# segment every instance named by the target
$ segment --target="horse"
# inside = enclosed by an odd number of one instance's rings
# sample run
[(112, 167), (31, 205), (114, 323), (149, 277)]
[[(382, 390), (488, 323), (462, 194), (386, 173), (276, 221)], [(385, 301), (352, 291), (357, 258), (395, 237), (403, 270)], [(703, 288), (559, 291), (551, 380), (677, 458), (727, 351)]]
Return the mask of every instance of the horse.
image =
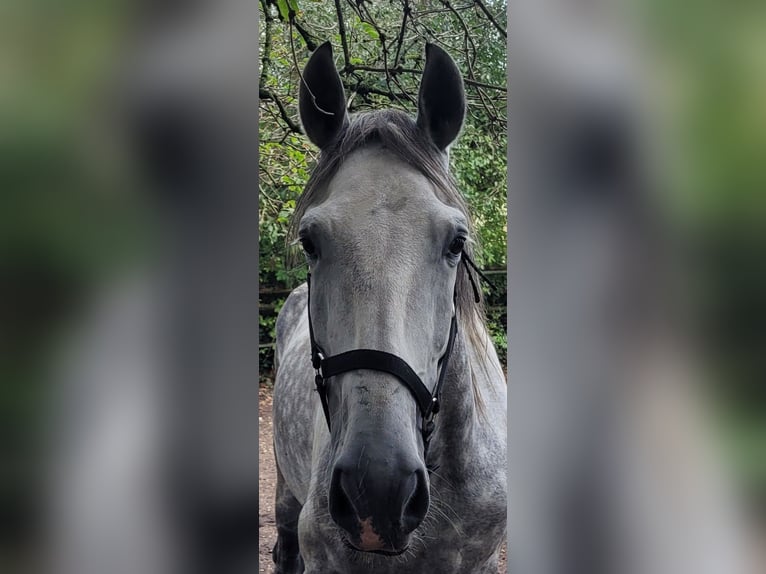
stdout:
[(303, 70), (298, 107), (307, 136), (320, 150), (319, 160), (295, 209), (292, 230), (302, 245), (309, 268), (309, 280), (291, 292), (278, 316), (276, 328), (276, 374), (273, 403), (274, 447), (277, 469), (275, 508), (278, 537), (272, 554), (277, 573), (495, 573), (506, 532), (506, 381), (485, 324), (470, 258), (475, 244), (468, 209), (449, 172), (449, 148), (461, 130), (467, 105), (462, 78), (454, 60), (438, 46), (428, 43), (418, 98), (417, 120), (400, 110), (377, 110), (348, 115), (343, 86), (328, 42), (316, 49)]

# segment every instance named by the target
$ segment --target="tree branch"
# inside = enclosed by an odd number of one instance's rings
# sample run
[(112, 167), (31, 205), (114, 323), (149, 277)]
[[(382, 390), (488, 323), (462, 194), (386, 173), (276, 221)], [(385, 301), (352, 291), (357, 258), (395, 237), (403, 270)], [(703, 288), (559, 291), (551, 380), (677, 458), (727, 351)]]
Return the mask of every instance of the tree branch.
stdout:
[(507, 38), (507, 33), (506, 29), (499, 24), (485, 5), (482, 0), (475, 0), (475, 3), (487, 17), (497, 30), (501, 33), (503, 37)]
[(269, 91), (263, 88), (259, 88), (259, 98), (264, 101), (273, 101), (276, 105), (279, 111), (280, 116), (284, 121), (291, 132), (302, 135), (304, 133), (300, 126), (291, 119), (284, 105), (276, 95)]
[(475, 87), (507, 92), (507, 86), (501, 86), (489, 84), (469, 79), (464, 79), (464, 82), (469, 85), (475, 86)]
[(397, 46), (394, 59), (393, 67), (395, 68), (399, 65), (399, 61), (402, 47), (403, 45), (407, 19), (410, 13), (409, 0), (403, 0), (403, 15), (399, 34), (397, 40)]
[(313, 52), (317, 49), (317, 44), (314, 40), (310, 33), (293, 17), (293, 24), (295, 28), (299, 33), (303, 39), (309, 51)]
[[(386, 43), (386, 36), (384, 32), (375, 21), (369, 11), (364, 5), (360, 5), (360, 13), (363, 8), (366, 13), (367, 21), (372, 25), (377, 32), (382, 51), (383, 64), (383, 68), (386, 78), (386, 84), (390, 92), (394, 93), (391, 86), (392, 76), (389, 70), (390, 68), (388, 62), (388, 49)], [(408, 99), (412, 102), (412, 97), (403, 90), (401, 92), (406, 94)]]
[[(364, 71), (378, 73), (385, 73), (387, 72), (393, 76), (404, 73), (408, 73), (421, 75), (424, 71), (411, 68), (404, 68), (400, 66), (386, 70), (387, 69), (372, 66), (360, 65), (349, 65), (349, 73), (356, 71)], [(466, 78), (464, 78), (464, 83), (476, 87), (500, 91), (507, 92), (507, 86), (502, 86), (489, 84)]]
[(348, 90), (357, 92), (359, 95), (364, 96), (368, 94), (373, 94), (386, 97), (392, 101), (407, 99), (408, 95), (403, 92), (398, 93), (390, 90), (388, 91), (377, 88), (366, 86), (362, 84), (353, 84), (344, 80), (343, 85)]
[(335, 0), (335, 4), (338, 21), (339, 33), (340, 33), (343, 52), (344, 56), (344, 60), (345, 66), (350, 66), (350, 59), (348, 45), (346, 35), (345, 25), (341, 8), (340, 0)]
[(268, 71), (271, 61), (270, 57), (272, 40), (272, 27), (274, 18), (271, 15), (266, 0), (261, 0), (261, 2), (264, 13), (265, 24), (263, 49), (261, 61), (261, 73), (259, 82), (259, 86), (264, 86), (268, 76)]

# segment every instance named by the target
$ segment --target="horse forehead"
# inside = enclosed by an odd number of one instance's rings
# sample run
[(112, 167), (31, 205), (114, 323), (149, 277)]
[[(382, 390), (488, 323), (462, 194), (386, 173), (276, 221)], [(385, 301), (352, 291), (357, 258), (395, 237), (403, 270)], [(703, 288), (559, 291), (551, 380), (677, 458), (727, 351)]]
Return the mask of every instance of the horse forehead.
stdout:
[[(349, 155), (329, 184), (329, 201), (352, 215), (360, 216), (366, 213), (382, 216), (386, 210), (395, 213), (406, 209), (409, 213), (420, 212), (438, 211), (440, 204), (435, 194), (433, 185), (426, 176), (382, 147), (372, 147), (358, 150)], [(379, 211), (384, 207), (384, 212)]]

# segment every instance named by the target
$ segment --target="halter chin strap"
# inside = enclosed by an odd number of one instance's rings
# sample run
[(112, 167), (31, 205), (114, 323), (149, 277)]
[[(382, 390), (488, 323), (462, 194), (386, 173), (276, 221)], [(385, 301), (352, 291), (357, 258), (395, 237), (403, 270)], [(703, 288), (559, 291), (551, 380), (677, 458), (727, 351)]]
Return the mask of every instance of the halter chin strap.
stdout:
[[(441, 392), (457, 333), (457, 324), (456, 309), (452, 316), (446, 349), (439, 362), (440, 370), (433, 392), (429, 390), (412, 368), (400, 357), (384, 351), (368, 349), (356, 349), (328, 357), (325, 356), (315, 339), (311, 315), (311, 277), (310, 272), (307, 277), (308, 299), (307, 303), (312, 365), (315, 371), (315, 383), (329, 431), (331, 424), (327, 391), (327, 379), (348, 372), (358, 370), (373, 370), (387, 373), (396, 377), (409, 389), (415, 400), (421, 416), (421, 430), (424, 446), (424, 458), (426, 457), (431, 436), (435, 427), (434, 419), (440, 408)], [(461, 259), (464, 264), (474, 291), (476, 302), (480, 300), (478, 288), (468, 268), (469, 263), (484, 280), (488, 281), (464, 252)]]

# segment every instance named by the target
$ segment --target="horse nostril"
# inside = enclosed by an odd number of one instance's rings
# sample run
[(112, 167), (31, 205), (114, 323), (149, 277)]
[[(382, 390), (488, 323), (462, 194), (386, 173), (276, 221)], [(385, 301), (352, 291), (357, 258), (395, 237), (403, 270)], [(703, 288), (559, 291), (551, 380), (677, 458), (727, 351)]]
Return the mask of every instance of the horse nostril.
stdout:
[(413, 474), (414, 480), (410, 479), (414, 484), (404, 508), (402, 516), (402, 530), (407, 534), (415, 530), (425, 517), (428, 511), (430, 500), (428, 484), (428, 480), (423, 469), (418, 469)]
[(329, 508), (332, 519), (340, 526), (346, 530), (352, 532), (358, 527), (357, 511), (351, 501), (353, 494), (347, 491), (348, 487), (347, 483), (349, 477), (343, 473), (341, 468), (336, 467), (333, 472), (329, 492)]

